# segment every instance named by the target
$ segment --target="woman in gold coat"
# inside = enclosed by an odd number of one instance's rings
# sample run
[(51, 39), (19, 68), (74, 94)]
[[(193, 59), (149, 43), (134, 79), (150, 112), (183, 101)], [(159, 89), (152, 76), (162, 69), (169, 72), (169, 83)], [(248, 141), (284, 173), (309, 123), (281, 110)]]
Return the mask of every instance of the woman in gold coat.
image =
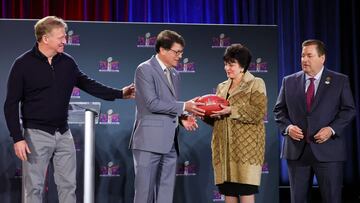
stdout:
[(212, 144), (212, 161), (214, 170), (215, 182), (219, 189), (220, 193), (225, 195), (225, 203), (238, 202), (239, 198), (242, 203), (256, 202), (254, 194), (258, 193), (264, 159), (265, 145), (265, 129), (263, 120), (265, 116), (267, 108), (267, 100), (265, 82), (260, 78), (256, 77), (247, 71), (251, 61), (251, 54), (247, 47), (237, 44), (233, 44), (226, 49), (223, 58), (225, 66), (224, 68), (227, 75), (228, 79), (218, 85), (216, 94), (221, 97), (229, 101), (230, 106), (222, 106), (222, 111), (213, 112), (210, 119), (204, 119), (214, 125), (213, 131)]

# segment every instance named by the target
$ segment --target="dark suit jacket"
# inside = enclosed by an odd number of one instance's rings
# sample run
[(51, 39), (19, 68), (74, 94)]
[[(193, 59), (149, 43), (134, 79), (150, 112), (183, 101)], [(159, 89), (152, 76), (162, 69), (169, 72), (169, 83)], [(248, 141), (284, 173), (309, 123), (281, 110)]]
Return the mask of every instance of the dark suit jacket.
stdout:
[[(344, 161), (346, 156), (345, 147), (345, 138), (343, 132), (344, 128), (349, 124), (355, 115), (355, 110), (353, 98), (347, 76), (324, 68), (311, 110), (308, 114), (306, 110), (305, 85), (305, 74), (301, 71), (288, 76), (283, 79), (282, 86), (274, 109), (275, 119), (281, 131), (285, 136), (285, 129), (291, 124), (299, 126), (307, 136), (310, 136), (311, 141), (310, 145), (313, 152), (318, 161), (324, 162), (333, 161)], [(305, 139), (298, 141), (294, 140), (288, 136), (285, 137), (282, 149), (282, 158), (293, 160), (299, 159), (305, 145)], [(313, 137), (321, 128), (329, 126), (335, 131), (335, 135), (325, 142), (321, 144), (315, 143)]]

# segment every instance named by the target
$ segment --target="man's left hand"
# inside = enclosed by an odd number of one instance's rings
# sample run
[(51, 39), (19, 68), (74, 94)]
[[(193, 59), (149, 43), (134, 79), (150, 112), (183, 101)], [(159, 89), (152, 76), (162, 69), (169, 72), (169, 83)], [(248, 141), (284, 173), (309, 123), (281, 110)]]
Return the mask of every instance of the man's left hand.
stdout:
[(320, 144), (326, 142), (332, 135), (332, 131), (330, 127), (323, 127), (325, 128), (321, 128), (314, 137), (314, 138), (316, 142), (316, 143)]
[(131, 84), (122, 88), (123, 95), (123, 99), (134, 99), (135, 97), (135, 87), (134, 83), (131, 83)]
[(184, 128), (189, 131), (193, 131), (197, 129), (198, 127), (197, 121), (195, 117), (190, 115), (182, 117), (181, 116), (180, 120)]

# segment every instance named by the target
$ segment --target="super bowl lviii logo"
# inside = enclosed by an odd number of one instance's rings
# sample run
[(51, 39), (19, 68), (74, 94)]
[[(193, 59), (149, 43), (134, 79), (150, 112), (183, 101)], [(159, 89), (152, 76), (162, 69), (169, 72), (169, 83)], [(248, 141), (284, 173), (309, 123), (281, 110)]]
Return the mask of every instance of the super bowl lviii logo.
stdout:
[(15, 169), (14, 178), (22, 178), (22, 168), (20, 167), (16, 167)]
[(219, 193), (219, 191), (215, 190), (213, 190), (212, 198), (213, 202), (225, 201), (225, 196)]
[(268, 123), (268, 113), (266, 111), (265, 117), (264, 115), (263, 121), (264, 123)]
[(76, 34), (75, 34), (73, 30), (69, 30), (67, 33), (67, 45), (74, 46), (80, 46), (80, 36)]
[(110, 109), (105, 113), (101, 113), (99, 117), (99, 124), (117, 124), (121, 123), (119, 121), (119, 114), (114, 113), (112, 109)]
[(138, 47), (155, 47), (156, 40), (156, 36), (151, 36), (151, 34), (152, 33), (148, 32), (143, 36), (138, 36), (137, 48)]
[(255, 63), (253, 62), (250, 63), (249, 68), (248, 67), (249, 72), (268, 72), (268, 63), (263, 61), (263, 59), (259, 57), (259, 58), (256, 59)]
[(119, 72), (119, 61), (114, 61), (112, 57), (109, 57), (105, 60), (103, 60), (99, 62), (99, 72)]
[(190, 161), (185, 161), (184, 163), (178, 164), (176, 174), (176, 176), (193, 176), (197, 174), (197, 168), (195, 164), (190, 164)]
[(187, 58), (185, 58), (181, 61), (183, 62), (178, 63), (178, 64), (175, 69), (179, 72), (186, 73), (195, 73), (195, 66), (194, 62), (189, 62), (189, 59)]
[(105, 177), (121, 176), (120, 175), (120, 169), (119, 165), (114, 163), (114, 162), (111, 161), (107, 163), (107, 164), (100, 167), (100, 176)]
[(72, 100), (74, 98), (80, 98), (80, 89), (76, 87), (74, 87), (72, 91), (71, 96)]
[(265, 162), (262, 167), (262, 173), (264, 174), (268, 174), (269, 173), (269, 169), (268, 164), (269, 163)]
[(227, 48), (225, 47), (230, 46), (231, 42), (229, 37), (226, 37), (224, 33), (222, 33), (217, 37), (213, 37), (212, 40), (212, 46), (210, 47), (215, 48)]
[(78, 136), (73, 136), (74, 146), (75, 144), (75, 150), (77, 151), (81, 151), (81, 146), (82, 148), (83, 144)]

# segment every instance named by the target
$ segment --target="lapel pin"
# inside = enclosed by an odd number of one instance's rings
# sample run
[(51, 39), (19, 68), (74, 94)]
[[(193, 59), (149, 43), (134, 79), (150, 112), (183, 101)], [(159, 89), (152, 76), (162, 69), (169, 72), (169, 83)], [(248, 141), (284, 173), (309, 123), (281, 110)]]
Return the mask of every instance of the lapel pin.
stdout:
[(329, 85), (331, 80), (331, 77), (327, 76), (329, 77), (326, 77), (325, 82), (326, 85)]

